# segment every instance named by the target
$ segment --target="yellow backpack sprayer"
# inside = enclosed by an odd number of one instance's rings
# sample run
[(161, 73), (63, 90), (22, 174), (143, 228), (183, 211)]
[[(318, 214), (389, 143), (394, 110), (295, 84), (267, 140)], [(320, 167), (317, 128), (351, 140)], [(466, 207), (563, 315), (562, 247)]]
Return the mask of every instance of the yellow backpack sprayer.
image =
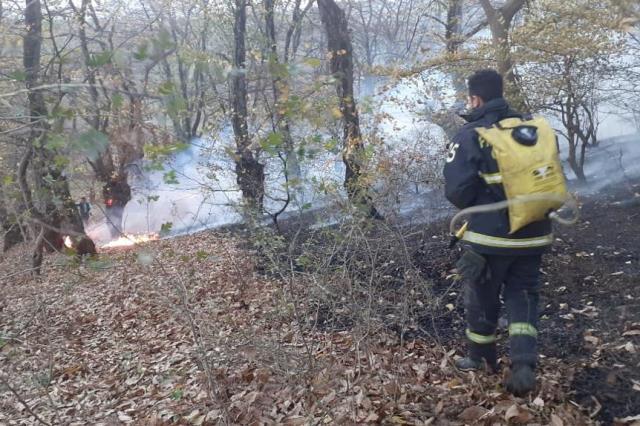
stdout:
[[(462, 238), (467, 228), (467, 223), (457, 230), (457, 222), (464, 216), (476, 213), (488, 212), (508, 208), (511, 234), (531, 223), (548, 218), (566, 225), (575, 224), (578, 218), (577, 202), (573, 196), (568, 192), (559, 157), (555, 133), (548, 122), (543, 117), (536, 117), (531, 119), (509, 118), (502, 120), (490, 128), (476, 128), (481, 146), (489, 145), (492, 149), (492, 154), (498, 165), (499, 173), (481, 176), (489, 183), (501, 183), (504, 189), (506, 200), (494, 203), (474, 206), (462, 210), (455, 215), (450, 224), (450, 231), (453, 236), (451, 246)], [(564, 220), (556, 211), (565, 206), (574, 210), (574, 218)]]

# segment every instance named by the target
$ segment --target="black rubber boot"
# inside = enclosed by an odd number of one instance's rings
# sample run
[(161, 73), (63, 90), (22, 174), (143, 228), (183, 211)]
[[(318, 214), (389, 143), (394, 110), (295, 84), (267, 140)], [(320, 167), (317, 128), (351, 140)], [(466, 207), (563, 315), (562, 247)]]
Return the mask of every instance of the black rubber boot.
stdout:
[(481, 370), (485, 369), (485, 365), (487, 371), (492, 374), (498, 372), (498, 367), (496, 362), (492, 362), (483, 360), (479, 360), (469, 357), (464, 357), (456, 360), (454, 364), (459, 370), (464, 371), (474, 371)]
[(468, 357), (464, 357), (456, 360), (454, 364), (459, 370), (464, 371), (473, 371), (482, 369), (484, 364), (482, 360), (478, 360)]
[(498, 371), (497, 360), (497, 351), (495, 343), (487, 344), (480, 344), (469, 341), (467, 342), (468, 349), (467, 356), (456, 361), (456, 365), (459, 369), (464, 371), (479, 370), (483, 369), (486, 365), (489, 373), (494, 373)]
[(527, 364), (517, 364), (512, 367), (511, 375), (507, 379), (505, 385), (507, 390), (515, 396), (522, 397), (534, 389), (536, 384), (536, 378), (532, 367)]

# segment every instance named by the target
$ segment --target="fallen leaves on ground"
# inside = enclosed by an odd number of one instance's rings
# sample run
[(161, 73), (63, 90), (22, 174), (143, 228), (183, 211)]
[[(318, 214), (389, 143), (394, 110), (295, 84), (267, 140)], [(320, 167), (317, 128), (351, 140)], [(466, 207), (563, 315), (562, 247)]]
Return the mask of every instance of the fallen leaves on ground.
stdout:
[[(0, 387), (0, 424), (35, 424), (34, 414), (50, 424), (217, 424), (224, 418), (234, 424), (309, 424), (378, 423), (403, 425), (530, 424), (572, 425), (593, 423), (568, 396), (567, 379), (573, 367), (553, 358), (542, 363), (540, 392), (527, 399), (516, 399), (502, 391), (501, 377), (482, 374), (462, 374), (452, 369), (450, 361), (460, 342), (402, 341), (381, 329), (365, 337), (359, 330), (337, 331), (303, 329), (293, 312), (297, 302), (292, 300), (284, 283), (257, 274), (252, 255), (235, 236), (210, 232), (150, 243), (130, 249), (110, 250), (103, 254), (101, 265), (66, 265), (67, 257), (49, 257), (44, 278), (35, 280), (21, 273), (0, 284), (0, 367), (4, 378), (18, 392), (24, 404), (10, 390)], [(19, 273), (24, 254), (18, 250), (4, 259), (2, 265)], [(628, 337), (635, 336), (635, 328), (626, 331)]]

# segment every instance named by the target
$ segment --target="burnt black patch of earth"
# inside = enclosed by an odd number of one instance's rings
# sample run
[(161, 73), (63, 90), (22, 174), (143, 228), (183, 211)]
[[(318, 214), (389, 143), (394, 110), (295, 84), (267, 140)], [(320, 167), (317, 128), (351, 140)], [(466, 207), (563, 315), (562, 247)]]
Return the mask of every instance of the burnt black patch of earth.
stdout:
[(640, 377), (640, 370), (637, 365), (632, 364), (638, 361), (628, 357), (624, 359), (613, 359), (609, 357), (600, 362), (606, 365), (589, 366), (577, 371), (571, 384), (572, 396), (574, 400), (593, 415), (595, 419), (607, 424), (612, 424), (614, 419), (637, 415), (640, 411), (640, 393), (637, 389)]
[[(640, 322), (640, 235), (637, 228), (640, 218), (640, 204), (626, 202), (639, 198), (635, 193), (640, 193), (640, 180), (606, 188), (597, 195), (581, 198), (581, 221), (574, 227), (555, 227), (556, 242), (550, 252), (544, 256), (541, 293), (539, 349), (542, 355), (561, 360), (568, 365), (587, 363), (600, 344), (620, 346), (630, 341), (621, 334)], [(443, 307), (439, 312), (424, 312), (417, 320), (419, 327), (412, 333), (417, 337), (429, 338), (438, 337), (450, 344), (457, 338), (461, 347), (464, 327), (461, 293), (461, 288), (453, 286), (447, 276), (453, 268), (459, 254), (457, 249), (447, 251), (446, 221), (429, 225), (424, 232), (426, 237), (416, 249), (414, 259), (424, 276), (433, 281), (433, 294), (456, 307), (450, 312)], [(640, 408), (636, 404), (636, 394), (640, 397), (640, 391), (631, 391), (629, 375), (626, 379), (604, 388), (600, 418), (604, 420), (640, 413)], [(574, 382), (577, 396), (601, 390), (601, 371), (606, 372), (605, 379), (614, 366), (604, 364), (592, 370), (580, 370)], [(623, 389), (635, 395), (621, 397), (619, 404), (607, 396), (616, 392), (610, 389)], [(629, 353), (627, 363), (640, 372), (640, 355)], [(636, 337), (635, 344), (640, 354), (640, 339)], [(620, 362), (616, 369), (625, 369)], [(592, 335), (598, 343), (594, 345)]]
[(640, 235), (636, 228), (640, 220), (640, 205), (625, 201), (637, 198), (636, 193), (640, 191), (638, 182), (606, 188), (601, 194), (583, 200), (581, 221), (575, 226), (556, 228), (557, 242), (543, 264), (544, 277), (541, 295), (541, 325), (540, 346), (542, 354), (560, 359), (569, 366), (578, 366), (570, 385), (573, 399), (604, 424), (611, 424), (614, 419), (640, 414), (640, 337), (624, 332), (637, 328), (640, 321)]
[[(640, 384), (640, 336), (624, 336), (625, 331), (640, 328), (640, 233), (637, 228), (640, 221), (640, 204), (627, 201), (640, 199), (640, 179), (607, 188), (597, 194), (581, 198), (581, 219), (576, 226), (555, 228), (556, 242), (544, 259), (541, 287), (539, 352), (543, 356), (556, 359), (566, 370), (574, 400), (591, 412), (600, 404), (597, 419), (607, 424), (611, 419), (640, 414), (640, 391), (634, 390), (635, 379)], [(420, 339), (445, 343), (450, 347), (463, 349), (465, 325), (462, 304), (462, 286), (450, 278), (461, 248), (448, 250), (448, 221), (442, 220), (421, 227), (419, 237), (406, 242), (414, 265), (423, 277), (431, 283), (430, 294), (438, 303), (426, 303), (423, 310), (412, 312), (413, 325), (408, 328), (388, 326), (405, 339)], [(349, 316), (332, 306), (313, 306), (318, 327), (342, 330), (352, 326)], [(401, 273), (391, 268), (383, 272), (401, 280), (386, 283), (391, 293), (402, 289)], [(618, 349), (631, 342), (636, 349), (635, 353)], [(605, 360), (599, 354), (604, 351), (609, 354)], [(502, 335), (501, 348), (506, 346)]]

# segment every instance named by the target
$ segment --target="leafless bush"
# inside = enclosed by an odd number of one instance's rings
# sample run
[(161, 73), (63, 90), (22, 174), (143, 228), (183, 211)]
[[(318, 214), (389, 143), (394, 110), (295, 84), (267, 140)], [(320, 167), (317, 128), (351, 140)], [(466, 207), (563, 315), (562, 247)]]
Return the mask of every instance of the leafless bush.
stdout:
[(376, 180), (364, 180), (365, 184), (374, 183), (373, 203), (385, 216), (384, 220), (371, 219), (337, 190), (330, 194), (330, 202), (323, 207), (289, 220), (280, 233), (268, 228), (255, 227), (252, 231), (253, 241), (262, 256), (264, 269), (284, 283), (283, 298), (296, 322), (306, 333), (322, 331), (349, 331), (353, 333), (356, 350), (366, 346), (367, 337), (376, 336), (381, 330), (398, 332), (401, 336), (440, 301), (431, 292), (431, 283), (420, 271), (415, 258), (421, 230), (407, 225), (402, 211), (408, 207), (429, 204), (422, 187), (439, 181), (437, 155), (430, 155), (435, 150), (426, 148), (433, 141), (426, 132), (417, 133), (413, 143), (392, 149), (375, 140), (370, 141), (376, 148), (376, 154), (367, 166)]

